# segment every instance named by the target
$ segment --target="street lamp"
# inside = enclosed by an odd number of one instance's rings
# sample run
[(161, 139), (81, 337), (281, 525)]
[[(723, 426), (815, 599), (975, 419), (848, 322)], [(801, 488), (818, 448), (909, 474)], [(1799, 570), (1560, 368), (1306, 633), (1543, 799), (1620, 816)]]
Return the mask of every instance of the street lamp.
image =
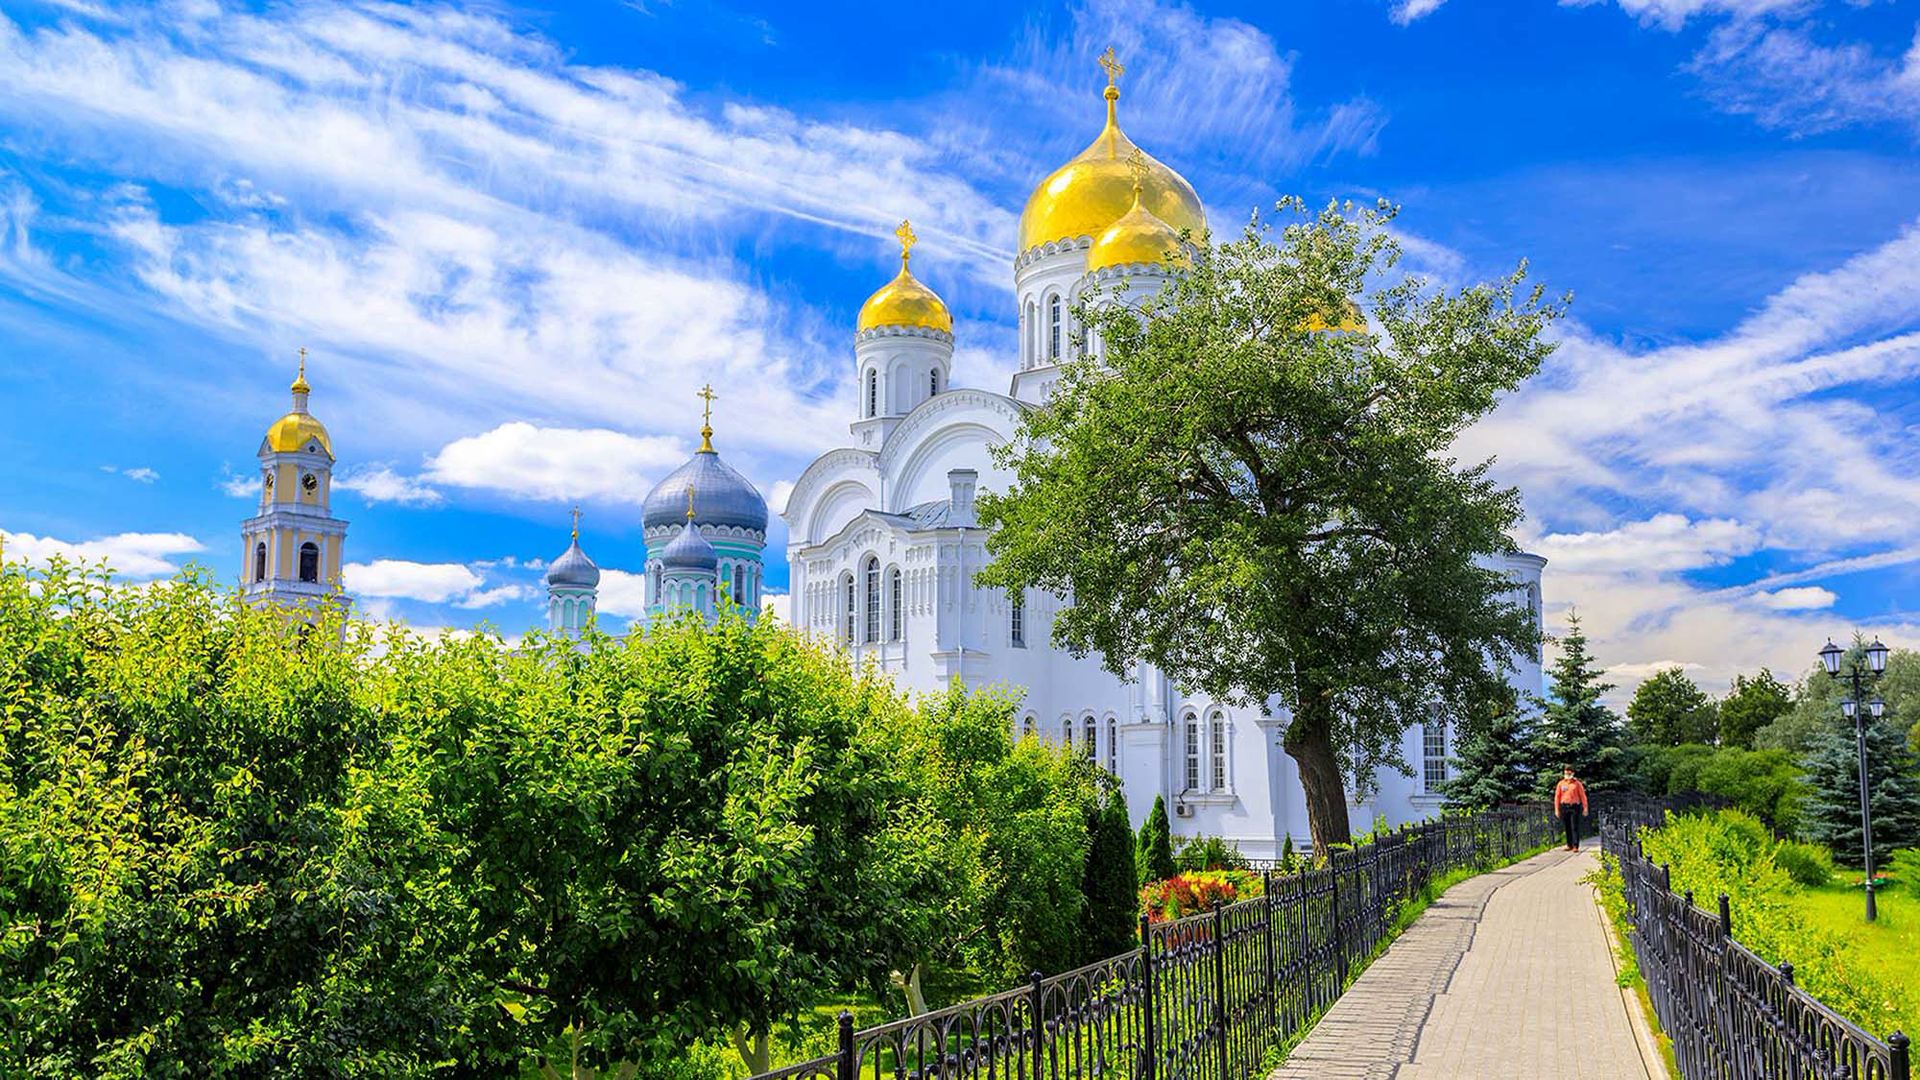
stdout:
[[(1877, 721), (1884, 715), (1885, 703), (1878, 695), (1868, 698), (1864, 695), (1867, 687), (1884, 673), (1889, 649), (1877, 639), (1865, 647), (1866, 671), (1857, 663), (1849, 667), (1850, 692), (1841, 704), (1843, 716), (1855, 722), (1865, 874), (1865, 917), (1870, 923), (1878, 918), (1875, 899), (1871, 814), (1867, 768), (1866, 733), (1869, 719)], [(1829, 677), (1841, 678), (1841, 662), (1845, 652), (1830, 639), (1818, 654)]]

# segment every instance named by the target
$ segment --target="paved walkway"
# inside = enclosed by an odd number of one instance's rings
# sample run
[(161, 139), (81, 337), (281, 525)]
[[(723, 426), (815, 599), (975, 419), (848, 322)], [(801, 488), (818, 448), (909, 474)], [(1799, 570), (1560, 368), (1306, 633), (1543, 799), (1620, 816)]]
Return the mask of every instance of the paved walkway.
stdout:
[(1462, 882), (1443, 895), (1355, 982), (1269, 1080), (1476, 1080), (1483, 1077), (1536, 1076), (1581, 1080), (1649, 1080), (1629, 1000), (1617, 986), (1608, 935), (1591, 890), (1579, 880), (1597, 864), (1592, 846), (1577, 853), (1552, 850), (1523, 863)]

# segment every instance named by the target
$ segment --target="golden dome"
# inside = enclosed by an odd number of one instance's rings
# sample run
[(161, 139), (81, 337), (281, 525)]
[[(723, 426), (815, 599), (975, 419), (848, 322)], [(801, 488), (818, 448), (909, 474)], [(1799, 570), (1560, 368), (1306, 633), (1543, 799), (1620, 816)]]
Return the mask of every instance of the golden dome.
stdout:
[(1328, 331), (1363, 334), (1370, 332), (1364, 316), (1356, 303), (1349, 299), (1345, 302), (1342, 316), (1337, 323), (1331, 322), (1322, 312), (1314, 312), (1303, 322), (1302, 327), (1306, 332), (1313, 333)]
[(1146, 167), (1141, 183), (1140, 202), (1149, 212), (1178, 232), (1188, 230), (1190, 239), (1198, 243), (1206, 228), (1204, 209), (1193, 187), (1179, 174), (1140, 150), (1117, 125), (1118, 88), (1111, 84), (1106, 88), (1107, 116), (1105, 127), (1091, 145), (1047, 177), (1033, 192), (1022, 213), (1018, 249), (1023, 253), (1041, 244), (1084, 236), (1097, 236), (1129, 210), (1134, 200), (1134, 179), (1128, 160), (1137, 154)]
[(901, 267), (896, 277), (871, 295), (861, 307), (856, 325), (859, 332), (883, 326), (917, 326), (952, 333), (952, 320), (950, 311), (938, 295), (915, 278), (909, 268), (910, 249), (916, 238), (908, 222), (903, 221), (896, 234), (901, 240)]
[(270, 450), (277, 452), (294, 452), (304, 450), (309, 441), (317, 441), (330, 457), (332, 453), (329, 434), (323, 424), (310, 414), (300, 411), (285, 414), (268, 429), (266, 439)]
[(1182, 265), (1188, 261), (1188, 253), (1179, 231), (1144, 207), (1137, 187), (1132, 207), (1097, 237), (1088, 255), (1088, 271), (1110, 267), (1137, 264), (1163, 265), (1171, 258)]

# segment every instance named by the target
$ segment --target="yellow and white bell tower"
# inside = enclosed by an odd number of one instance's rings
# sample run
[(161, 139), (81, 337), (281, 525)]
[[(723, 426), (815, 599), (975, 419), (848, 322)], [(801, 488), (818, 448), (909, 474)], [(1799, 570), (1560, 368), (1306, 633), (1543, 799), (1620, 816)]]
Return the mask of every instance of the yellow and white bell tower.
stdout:
[(299, 349), (299, 373), (291, 386), (292, 408), (266, 431), (257, 456), (261, 464), (259, 513), (243, 522), (243, 594), (249, 602), (308, 607), (339, 591), (346, 521), (333, 517), (330, 510), (331, 471), (335, 461), (327, 428), (308, 412), (309, 385), (305, 377), (306, 349)]

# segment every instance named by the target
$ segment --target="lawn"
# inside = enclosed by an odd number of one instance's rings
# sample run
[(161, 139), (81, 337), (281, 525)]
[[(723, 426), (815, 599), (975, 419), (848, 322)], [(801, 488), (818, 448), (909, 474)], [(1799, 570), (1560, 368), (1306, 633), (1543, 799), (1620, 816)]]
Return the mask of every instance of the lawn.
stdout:
[[(1841, 936), (1853, 947), (1849, 962), (1906, 987), (1920, 985), (1920, 898), (1913, 883), (1894, 884), (1876, 892), (1877, 918), (1872, 924), (1864, 921), (1864, 893), (1856, 886), (1837, 884), (1850, 878), (1857, 882), (1859, 874), (1843, 871), (1834, 877), (1836, 884), (1804, 889), (1795, 898), (1795, 903), (1821, 928)], [(1920, 1031), (1920, 1014), (1903, 1018), (1902, 1029), (1909, 1032)], [(1873, 1033), (1885, 1037), (1886, 1032)]]

